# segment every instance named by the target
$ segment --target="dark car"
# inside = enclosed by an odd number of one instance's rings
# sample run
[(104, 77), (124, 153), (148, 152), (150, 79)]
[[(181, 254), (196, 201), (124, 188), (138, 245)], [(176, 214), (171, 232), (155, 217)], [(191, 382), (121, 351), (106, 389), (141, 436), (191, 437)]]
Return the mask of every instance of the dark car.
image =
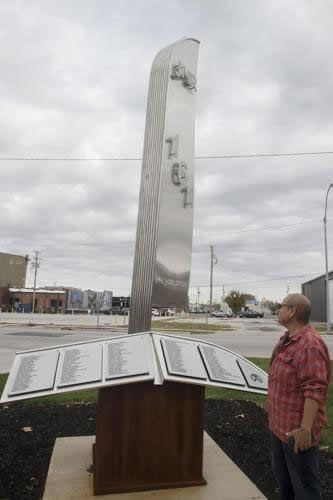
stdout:
[(250, 310), (240, 311), (239, 316), (241, 318), (262, 318), (264, 317), (264, 313), (257, 312), (257, 311)]
[(129, 313), (129, 308), (120, 307), (116, 306), (114, 306), (110, 309), (106, 309), (102, 311), (100, 311), (104, 313), (105, 314), (111, 315), (109, 314), (116, 315), (128, 315)]

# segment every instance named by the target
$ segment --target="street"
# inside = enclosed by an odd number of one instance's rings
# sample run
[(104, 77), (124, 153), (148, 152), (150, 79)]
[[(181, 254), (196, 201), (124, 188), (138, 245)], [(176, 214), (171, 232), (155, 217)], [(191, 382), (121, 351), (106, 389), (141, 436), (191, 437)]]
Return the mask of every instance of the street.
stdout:
[[(120, 327), (124, 321), (124, 317), (112, 316), (112, 332), (110, 322), (110, 316), (103, 318), (103, 328), (99, 329), (84, 329), (82, 323), (79, 330), (78, 324), (61, 326), (43, 324), (39, 324), (35, 317), (36, 326), (0, 324), (0, 373), (7, 373), (11, 368), (16, 352), (26, 350), (31, 350), (50, 347), (59, 345), (76, 343), (91, 340), (104, 339), (127, 334), (126, 329)], [(245, 357), (270, 357), (273, 348), (284, 330), (277, 322), (275, 318), (251, 319), (233, 319), (229, 320), (209, 318), (209, 324), (231, 325), (233, 331), (222, 331), (197, 334), (194, 332), (174, 333), (179, 336), (185, 336), (213, 343), (227, 348)], [(333, 358), (333, 335), (329, 336), (323, 336), (328, 346), (331, 358)], [(176, 318), (176, 322), (205, 322), (204, 316), (203, 318)], [(81, 318), (80, 323), (87, 321), (87, 317)], [(39, 322), (44, 318), (41, 314)], [(80, 321), (75, 316), (75, 322)], [(151, 327), (154, 328), (154, 320)]]

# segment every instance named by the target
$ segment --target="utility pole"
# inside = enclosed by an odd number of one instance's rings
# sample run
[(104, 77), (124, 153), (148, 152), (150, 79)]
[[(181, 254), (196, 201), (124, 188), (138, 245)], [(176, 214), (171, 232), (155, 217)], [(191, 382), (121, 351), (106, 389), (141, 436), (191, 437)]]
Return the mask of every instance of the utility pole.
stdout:
[(329, 192), (332, 187), (333, 189), (333, 183), (331, 183), (328, 188), (326, 196), (325, 207), (325, 212), (323, 220), (324, 226), (325, 248), (325, 253), (326, 275), (326, 302), (327, 330), (327, 334), (330, 334), (330, 328), (331, 330), (330, 322), (331, 324), (330, 311), (330, 298), (329, 281), (328, 260), (327, 237), (327, 205)]
[(213, 294), (213, 267), (216, 263), (217, 265), (217, 259), (214, 253), (214, 246), (212, 245), (210, 245), (211, 260), (210, 271), (210, 313), (212, 312)]
[(222, 304), (224, 304), (225, 294), (225, 289), (223, 284), (222, 288), (222, 292), (221, 303), (221, 307), (222, 309)]
[(197, 299), (196, 312), (198, 312), (198, 308), (200, 305), (200, 287), (197, 287)]
[(37, 275), (37, 271), (40, 266), (39, 255), (39, 251), (35, 250), (34, 252), (35, 254), (34, 259), (32, 263), (32, 267), (35, 269), (34, 276), (33, 298), (32, 307), (32, 313), (36, 312), (35, 311), (35, 303), (36, 287)]
[(97, 309), (97, 328), (99, 328), (99, 321), (100, 317), (99, 319), (100, 313), (100, 298), (99, 291), (97, 291), (96, 303)]

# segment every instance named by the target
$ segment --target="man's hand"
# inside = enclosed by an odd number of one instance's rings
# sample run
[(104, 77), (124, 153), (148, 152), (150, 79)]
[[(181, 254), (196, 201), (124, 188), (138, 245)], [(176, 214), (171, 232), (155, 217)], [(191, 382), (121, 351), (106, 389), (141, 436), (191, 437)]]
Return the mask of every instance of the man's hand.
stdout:
[(288, 433), (287, 434), (288, 437), (293, 437), (295, 441), (294, 447), (294, 451), (296, 455), (299, 451), (303, 451), (308, 449), (310, 448), (312, 443), (311, 440), (311, 429), (304, 428), (300, 427), (302, 428), (296, 429)]

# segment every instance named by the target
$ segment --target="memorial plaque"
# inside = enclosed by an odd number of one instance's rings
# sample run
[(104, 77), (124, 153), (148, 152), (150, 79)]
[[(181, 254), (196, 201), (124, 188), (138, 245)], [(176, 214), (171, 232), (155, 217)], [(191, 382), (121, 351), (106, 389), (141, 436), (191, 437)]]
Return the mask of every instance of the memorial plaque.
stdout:
[(247, 361), (242, 359), (238, 359), (237, 362), (244, 376), (246, 381), (249, 388), (256, 389), (260, 389), (267, 392), (268, 388), (268, 375), (263, 371), (254, 365)]
[(172, 375), (197, 379), (206, 380), (207, 378), (207, 374), (200, 356), (197, 346), (190, 341), (181, 341), (169, 338), (167, 339), (161, 339), (162, 350), (165, 357), (166, 364), (169, 375)]
[(8, 392), (8, 397), (43, 391), (52, 390), (54, 387), (55, 377), (59, 355), (59, 350), (49, 350), (49, 351), (29, 353), (22, 355), (17, 358), (18, 366), (11, 389)]
[(208, 372), (209, 377), (211, 381), (224, 383), (239, 386), (245, 386), (245, 380), (237, 364), (235, 355), (221, 348), (208, 345), (200, 345), (199, 348), (201, 354)]
[(146, 335), (144, 336), (128, 337), (111, 341), (106, 344), (106, 357), (107, 361), (106, 366), (106, 373), (105, 378), (106, 380), (137, 376), (150, 374), (150, 366), (149, 357), (151, 357), (151, 345), (148, 344)]
[(57, 387), (64, 387), (74, 385), (100, 382), (102, 379), (102, 344), (87, 344), (85, 345), (79, 345), (64, 349), (61, 354), (60, 369), (60, 376), (58, 380)]
[(203, 385), (222, 386), (250, 392), (268, 392), (268, 377), (265, 372), (237, 354), (218, 346), (200, 341), (152, 333), (140, 334), (56, 347), (49, 349), (18, 353), (2, 394), (0, 403), (45, 395), (58, 393), (88, 387), (100, 387), (147, 380), (154, 380), (154, 384), (162, 385), (164, 380)]

